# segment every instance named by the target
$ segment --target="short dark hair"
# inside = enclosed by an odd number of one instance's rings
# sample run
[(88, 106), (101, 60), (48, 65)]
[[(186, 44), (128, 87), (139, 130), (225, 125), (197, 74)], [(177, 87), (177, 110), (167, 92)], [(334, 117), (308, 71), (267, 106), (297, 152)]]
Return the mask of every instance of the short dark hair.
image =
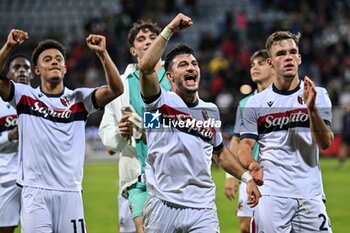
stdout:
[(171, 50), (166, 56), (165, 60), (164, 65), (165, 70), (167, 71), (171, 70), (172, 61), (176, 56), (184, 54), (190, 54), (194, 56), (194, 52), (193, 49), (188, 46), (184, 44), (179, 44)]
[(42, 52), (48, 49), (56, 49), (60, 51), (65, 59), (66, 59), (66, 52), (65, 48), (62, 44), (57, 41), (53, 39), (47, 39), (42, 41), (41, 41), (34, 50), (32, 54), (32, 62), (35, 67), (36, 67), (38, 58)]
[(253, 54), (250, 58), (250, 62), (253, 62), (254, 59), (260, 57), (264, 60), (265, 60), (269, 57), (268, 53), (266, 49), (260, 49), (262, 50), (258, 50), (255, 52)]
[(11, 55), (9, 59), (7, 61), (5, 66), (6, 70), (9, 70), (11, 62), (17, 58), (23, 58), (29, 61), (32, 66), (31, 58), (25, 54), (21, 53), (17, 53), (12, 55)]
[(139, 31), (148, 29), (150, 31), (156, 34), (157, 35), (159, 35), (161, 30), (157, 23), (156, 23), (149, 19), (145, 20), (139, 20), (133, 24), (133, 27), (129, 30), (128, 37), (129, 46), (132, 47), (133, 45), (133, 43)]

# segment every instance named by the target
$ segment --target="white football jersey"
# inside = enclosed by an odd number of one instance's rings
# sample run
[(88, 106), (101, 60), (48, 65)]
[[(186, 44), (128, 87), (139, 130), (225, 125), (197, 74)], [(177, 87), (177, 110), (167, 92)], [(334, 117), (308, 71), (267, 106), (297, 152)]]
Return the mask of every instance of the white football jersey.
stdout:
[(27, 85), (13, 83), (11, 97), (10, 95), (11, 104), (16, 107), (18, 115), (18, 121), (20, 133), (18, 154), (19, 152), (19, 170), (17, 182), (24, 186), (28, 186), (49, 189), (68, 191), (80, 191), (83, 174), (83, 167), (85, 151), (85, 122), (89, 113), (94, 112), (93, 94), (95, 89), (85, 88), (79, 88), (73, 91), (65, 88), (63, 93), (56, 95), (50, 95), (43, 93), (39, 87), (35, 89)]
[[(313, 140), (311, 135), (307, 107), (302, 98), (304, 83), (300, 81), (298, 87), (294, 90), (282, 92), (272, 85), (264, 91), (251, 97), (248, 101), (243, 111), (243, 118), (240, 137), (256, 139), (260, 147), (258, 161), (263, 168), (264, 172), (264, 185), (259, 188), (263, 195), (270, 195), (295, 198), (313, 198), (322, 196), (322, 183), (319, 162), (319, 149), (317, 145)], [(321, 117), (326, 124), (330, 124), (332, 119), (331, 102), (325, 89), (317, 87), (316, 105)]]
[[(147, 140), (149, 148), (145, 171), (146, 176), (147, 190), (151, 195), (155, 195), (160, 199), (183, 206), (195, 208), (209, 208), (216, 209), (215, 204), (215, 185), (211, 176), (211, 165), (213, 148), (218, 149), (223, 145), (222, 137), (219, 125), (209, 124), (203, 127), (194, 122), (219, 122), (219, 112), (216, 105), (199, 100), (191, 106), (187, 106), (183, 100), (175, 93), (166, 91), (161, 89), (160, 96), (152, 102), (146, 101), (146, 107), (144, 119), (146, 128)], [(154, 128), (147, 128), (147, 123), (151, 123), (149, 120), (154, 120), (160, 114), (158, 124), (154, 121), (152, 122)], [(186, 120), (190, 120), (193, 124), (189, 128), (183, 124)], [(153, 112), (152, 119), (147, 114), (151, 111)]]
[(17, 126), (17, 116), (16, 111), (9, 103), (5, 102), (0, 98), (0, 183), (11, 181), (16, 179), (17, 169), (18, 169), (17, 165), (18, 161), (17, 157), (18, 140), (8, 141), (8, 134), (10, 130)]

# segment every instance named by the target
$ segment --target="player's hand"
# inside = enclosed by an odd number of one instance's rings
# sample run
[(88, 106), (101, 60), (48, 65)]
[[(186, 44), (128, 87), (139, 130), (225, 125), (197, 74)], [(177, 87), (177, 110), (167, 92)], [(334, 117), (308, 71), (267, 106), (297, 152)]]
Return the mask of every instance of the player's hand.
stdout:
[(8, 135), (8, 139), (9, 141), (18, 140), (19, 135), (18, 134), (18, 128), (16, 125), (16, 127), (9, 131)]
[(128, 140), (132, 137), (133, 133), (133, 124), (127, 119), (130, 117), (130, 113), (127, 113), (123, 115), (119, 122), (118, 129), (119, 130), (119, 134), (124, 138), (128, 139)]
[(254, 161), (255, 162), (250, 163), (249, 168), (248, 167), (250, 175), (252, 176), (256, 184), (260, 186), (263, 185), (263, 170), (261, 166), (260, 166), (258, 162)]
[(7, 40), (8, 45), (9, 45), (13, 47), (19, 44), (21, 44), (29, 38), (28, 33), (21, 30), (15, 29), (13, 29), (9, 32)]
[(173, 32), (174, 32), (182, 30), (191, 26), (193, 23), (192, 19), (185, 15), (181, 13), (180, 13), (166, 26)]
[(236, 198), (236, 195), (238, 188), (237, 180), (233, 177), (228, 177), (230, 178), (226, 178), (225, 183), (224, 192), (226, 197), (230, 200), (232, 200)]
[(247, 203), (251, 206), (249, 207), (255, 207), (258, 203), (261, 196), (261, 194), (257, 187), (256, 182), (255, 184), (254, 180), (252, 180), (247, 183), (247, 188), (246, 190), (248, 195), (248, 199)]
[(101, 54), (105, 52), (106, 50), (106, 40), (104, 36), (100, 35), (90, 34), (86, 39), (87, 46), (92, 50), (98, 54)]
[(315, 106), (316, 97), (317, 93), (315, 85), (311, 79), (309, 77), (305, 76), (304, 80), (304, 84), (303, 99), (309, 110), (314, 110)]

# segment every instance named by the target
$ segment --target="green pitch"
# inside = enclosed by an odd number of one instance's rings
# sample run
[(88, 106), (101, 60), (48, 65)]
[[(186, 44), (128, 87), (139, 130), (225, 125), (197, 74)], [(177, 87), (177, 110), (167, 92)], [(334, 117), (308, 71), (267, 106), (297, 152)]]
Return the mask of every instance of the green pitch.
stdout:
[[(118, 193), (117, 176), (118, 172), (116, 163), (87, 163), (85, 167), (84, 181), (83, 185), (84, 189), (83, 195), (84, 201), (86, 222), (89, 233), (118, 233), (117, 220), (117, 191)], [(346, 166), (345, 170), (340, 171), (336, 171), (337, 159), (322, 159), (321, 162), (323, 177), (325, 191), (327, 195), (327, 210), (332, 222), (333, 233), (348, 233), (350, 228), (350, 206), (348, 198), (350, 197), (350, 184), (349, 179), (350, 161)], [(225, 176), (223, 170), (213, 167), (212, 174), (217, 186), (217, 204), (221, 229), (221, 233), (239, 233), (238, 226), (238, 220), (235, 216), (236, 201), (232, 202), (227, 199), (224, 195), (223, 190)]]

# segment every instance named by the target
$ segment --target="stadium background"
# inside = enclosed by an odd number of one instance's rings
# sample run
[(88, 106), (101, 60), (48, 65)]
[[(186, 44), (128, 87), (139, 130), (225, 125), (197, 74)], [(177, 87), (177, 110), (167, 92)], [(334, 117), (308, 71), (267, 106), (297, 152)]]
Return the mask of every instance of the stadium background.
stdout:
[[(232, 131), (237, 103), (245, 95), (241, 91), (242, 85), (247, 84), (254, 88), (249, 77), (249, 58), (252, 52), (263, 47), (267, 36), (274, 30), (289, 30), (295, 33), (300, 31), (302, 35), (300, 47), (303, 61), (300, 72), (301, 78), (306, 74), (319, 85), (327, 88), (334, 107), (334, 116), (333, 129), (338, 134), (342, 130), (341, 119), (345, 107), (350, 101), (350, 56), (349, 52), (350, 36), (350, 1), (346, 0), (295, 0), (291, 1), (275, 0), (174, 0), (170, 1), (140, 0), (0, 0), (0, 43), (3, 44), (6, 40), (8, 32), (13, 28), (18, 28), (28, 32), (30, 39), (20, 46), (17, 51), (30, 54), (40, 39), (54, 38), (62, 42), (67, 48), (67, 57), (68, 73), (65, 79), (66, 85), (73, 89), (80, 86), (94, 87), (105, 83), (97, 56), (87, 48), (84, 38), (90, 33), (101, 34), (107, 36), (108, 50), (122, 73), (127, 64), (133, 61), (128, 51), (127, 32), (136, 19), (154, 19), (162, 28), (180, 11), (192, 17), (194, 24), (191, 28), (174, 36), (168, 48), (179, 42), (184, 42), (194, 48), (201, 67), (200, 95), (202, 99), (214, 102), (220, 107), (224, 124), (224, 136), (228, 139)], [(107, 167), (116, 162), (116, 158), (107, 156), (96, 132), (102, 112), (91, 116), (87, 124), (87, 161), (104, 160), (111, 162), (102, 164)], [(337, 191), (335, 195), (341, 193), (347, 197), (350, 195), (348, 180), (344, 179), (346, 172), (336, 173), (331, 169), (330, 176), (345, 182), (341, 187), (333, 186)], [(98, 163), (87, 164), (85, 179), (90, 182), (89, 170), (102, 165)], [(337, 155), (338, 143), (335, 143), (330, 151), (322, 153), (326, 156)], [(114, 174), (111, 185), (115, 193), (116, 164), (110, 174)], [(218, 202), (227, 203), (222, 194), (222, 190), (218, 190)], [(113, 206), (109, 206), (108, 213), (117, 211)], [(96, 201), (101, 197), (92, 195), (90, 199)], [(96, 176), (96, 182), (102, 182), (103, 177)], [(223, 171), (214, 171), (215, 175), (221, 176)], [(37, 77), (32, 86), (40, 85)], [(232, 207), (230, 215), (224, 217), (231, 218), (234, 212)], [(349, 207), (348, 201), (344, 201), (344, 206)], [(92, 231), (88, 232), (108, 232), (103, 230)], [(346, 221), (340, 225), (350, 226)], [(327, 165), (333, 161), (324, 160)], [(338, 183), (330, 180), (333, 185)], [(239, 227), (235, 224), (233, 230)], [(349, 217), (349, 213), (342, 213)], [(114, 198), (112, 194), (109, 198)]]

